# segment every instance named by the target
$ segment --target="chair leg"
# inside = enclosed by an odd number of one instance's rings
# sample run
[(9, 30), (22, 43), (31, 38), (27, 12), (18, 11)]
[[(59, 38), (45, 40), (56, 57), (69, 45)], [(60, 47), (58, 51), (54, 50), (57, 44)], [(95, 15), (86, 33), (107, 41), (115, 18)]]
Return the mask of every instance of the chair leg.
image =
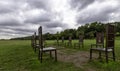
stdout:
[(113, 59), (115, 62), (115, 54), (114, 49), (112, 53), (113, 53)]
[(50, 50), (50, 57), (52, 57), (52, 52)]
[(40, 60), (42, 64), (42, 50), (40, 53)]
[(101, 51), (99, 51), (99, 59), (101, 59)]
[(82, 44), (78, 43), (80, 49), (81, 46), (80, 45)]
[(90, 61), (92, 58), (92, 49), (90, 49)]
[(84, 48), (84, 43), (82, 43), (82, 48)]
[(57, 61), (57, 51), (55, 49), (55, 61)]
[(38, 60), (40, 60), (40, 51), (39, 49), (38, 56)]
[(33, 45), (33, 50), (35, 50), (34, 47)]
[(36, 46), (35, 48), (35, 53), (36, 51)]
[(108, 64), (108, 52), (107, 51), (105, 53), (106, 57), (106, 61)]

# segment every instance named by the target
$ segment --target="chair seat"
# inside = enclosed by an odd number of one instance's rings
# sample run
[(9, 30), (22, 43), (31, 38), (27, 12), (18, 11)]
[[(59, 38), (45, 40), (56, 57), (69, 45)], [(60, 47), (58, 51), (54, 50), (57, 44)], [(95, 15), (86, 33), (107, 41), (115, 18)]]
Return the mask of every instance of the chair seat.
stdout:
[(39, 46), (39, 44), (36, 44), (36, 46)]
[[(105, 48), (90, 48), (93, 50), (103, 51), (107, 51), (106, 50)], [(107, 49), (108, 52), (112, 51), (112, 49)]]
[(39, 47), (39, 44), (36, 44), (36, 47)]
[[(53, 51), (57, 49), (52, 47), (51, 47), (47, 47), (42, 49), (44, 51)], [(41, 49), (40, 50), (41, 52)]]
[(39, 44), (37, 44), (33, 45), (37, 48), (39, 47)]

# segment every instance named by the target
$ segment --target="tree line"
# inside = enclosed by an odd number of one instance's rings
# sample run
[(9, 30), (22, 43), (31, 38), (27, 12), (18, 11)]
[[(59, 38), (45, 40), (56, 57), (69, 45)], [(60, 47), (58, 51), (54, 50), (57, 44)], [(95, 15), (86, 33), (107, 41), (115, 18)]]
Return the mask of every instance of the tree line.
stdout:
[[(106, 24), (107, 24), (109, 23), (104, 24), (106, 23), (96, 22), (92, 22), (94, 23), (88, 23), (84, 25), (79, 26), (77, 29), (66, 29), (60, 32), (56, 32), (55, 34), (52, 34), (48, 32), (48, 33), (43, 34), (44, 39), (49, 40), (55, 40), (57, 38), (61, 39), (64, 35), (64, 39), (68, 39), (69, 35), (70, 37), (71, 35), (72, 39), (78, 39), (79, 34), (80, 35), (84, 35), (84, 38), (87, 39), (95, 38), (96, 36), (96, 32), (104, 32), (105, 34), (105, 30)], [(115, 26), (116, 36), (120, 36), (120, 22), (115, 22), (111, 23), (108, 24), (114, 24)], [(12, 38), (13, 40), (16, 39), (23, 40), (27, 39), (31, 39), (31, 36), (27, 36), (29, 37), (16, 38)]]

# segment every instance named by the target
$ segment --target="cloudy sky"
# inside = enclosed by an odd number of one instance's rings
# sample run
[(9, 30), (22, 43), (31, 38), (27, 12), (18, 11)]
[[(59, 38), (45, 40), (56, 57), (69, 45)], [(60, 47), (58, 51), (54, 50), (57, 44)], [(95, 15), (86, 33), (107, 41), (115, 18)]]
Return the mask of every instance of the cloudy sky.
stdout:
[(109, 22), (120, 21), (120, 0), (0, 0), (0, 39), (7, 39), (15, 37), (19, 37), (32, 35), (35, 30), (37, 33), (37, 30), (40, 25), (43, 26), (43, 32), (45, 33), (47, 32), (54, 33), (58, 31), (61, 31), (67, 28), (76, 28), (81, 25), (92, 22), (96, 21), (103, 22)]

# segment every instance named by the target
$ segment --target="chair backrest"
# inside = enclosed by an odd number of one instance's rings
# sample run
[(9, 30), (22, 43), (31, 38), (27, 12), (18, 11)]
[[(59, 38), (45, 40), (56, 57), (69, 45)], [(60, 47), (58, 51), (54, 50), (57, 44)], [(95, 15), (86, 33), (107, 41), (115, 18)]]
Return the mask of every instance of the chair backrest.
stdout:
[(83, 42), (84, 38), (84, 36), (83, 35), (79, 35), (79, 42)]
[(102, 32), (97, 32), (96, 35), (96, 44), (103, 44), (104, 46), (104, 33)]
[(39, 43), (39, 48), (42, 49), (43, 49), (43, 44), (42, 31), (42, 27), (41, 25), (38, 29), (38, 33)]
[(31, 38), (31, 45), (33, 48), (34, 42), (34, 35), (32, 35)]
[(64, 37), (62, 37), (62, 43), (64, 43)]
[(58, 44), (59, 42), (59, 38), (58, 36), (56, 40), (57, 42)]
[(34, 44), (36, 45), (37, 43), (37, 39), (36, 32), (34, 32), (34, 38), (33, 36), (34, 40)]
[(108, 24), (107, 23), (106, 30), (106, 48), (110, 49), (108, 48), (114, 48), (114, 43), (115, 45), (114, 41), (115, 43), (115, 29), (114, 25)]
[(72, 38), (73, 37), (69, 36), (69, 43), (72, 43)]

